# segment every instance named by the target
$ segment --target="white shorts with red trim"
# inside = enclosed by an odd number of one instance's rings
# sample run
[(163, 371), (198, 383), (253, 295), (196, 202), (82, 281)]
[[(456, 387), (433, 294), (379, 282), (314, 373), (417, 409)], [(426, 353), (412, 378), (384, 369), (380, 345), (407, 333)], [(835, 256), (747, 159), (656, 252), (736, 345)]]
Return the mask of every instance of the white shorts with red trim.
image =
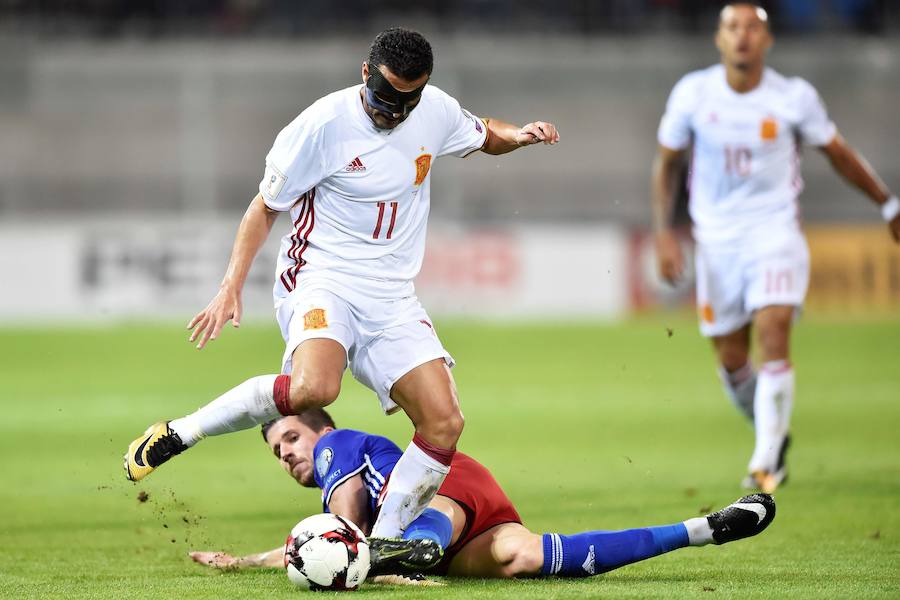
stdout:
[(695, 255), (697, 303), (701, 334), (707, 337), (725, 335), (739, 329), (750, 322), (755, 311), (763, 307), (779, 305), (802, 307), (809, 283), (809, 250), (801, 231), (791, 227), (771, 229), (758, 236), (749, 236), (738, 244), (698, 244)]
[(276, 307), (276, 316), (286, 345), (281, 373), (291, 374), (293, 353), (305, 340), (326, 338), (335, 340), (344, 347), (353, 377), (377, 393), (384, 413), (390, 414), (400, 409), (390, 397), (391, 389), (398, 379), (416, 367), (432, 360), (442, 358), (450, 368), (456, 363), (441, 343), (425, 310), (414, 295), (393, 300), (375, 299), (356, 292), (338, 282), (314, 276), (306, 276), (294, 291)]

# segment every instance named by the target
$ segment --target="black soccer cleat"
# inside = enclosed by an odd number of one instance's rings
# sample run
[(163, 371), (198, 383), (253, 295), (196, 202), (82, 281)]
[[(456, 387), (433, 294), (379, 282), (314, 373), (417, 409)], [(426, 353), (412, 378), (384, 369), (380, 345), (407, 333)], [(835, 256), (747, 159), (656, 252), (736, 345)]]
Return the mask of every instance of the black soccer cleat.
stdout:
[(721, 544), (756, 535), (763, 531), (771, 523), (775, 516), (776, 508), (773, 497), (768, 494), (760, 493), (745, 496), (721, 510), (708, 515), (706, 519), (713, 532), (712, 536), (715, 544)]
[(369, 537), (368, 541), (371, 560), (371, 566), (369, 572), (370, 577), (381, 575), (416, 575), (435, 567), (443, 557), (443, 549), (436, 541), (429, 539), (412, 539), (408, 540), (392, 538)]

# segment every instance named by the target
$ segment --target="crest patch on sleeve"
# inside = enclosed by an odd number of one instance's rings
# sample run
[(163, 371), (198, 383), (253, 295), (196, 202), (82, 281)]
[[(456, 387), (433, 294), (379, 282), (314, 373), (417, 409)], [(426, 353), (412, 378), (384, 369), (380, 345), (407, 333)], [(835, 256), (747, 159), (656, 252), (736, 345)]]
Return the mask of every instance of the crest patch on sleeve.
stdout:
[(316, 459), (315, 466), (318, 474), (320, 478), (324, 478), (330, 468), (334, 455), (334, 451), (329, 447), (325, 447)]

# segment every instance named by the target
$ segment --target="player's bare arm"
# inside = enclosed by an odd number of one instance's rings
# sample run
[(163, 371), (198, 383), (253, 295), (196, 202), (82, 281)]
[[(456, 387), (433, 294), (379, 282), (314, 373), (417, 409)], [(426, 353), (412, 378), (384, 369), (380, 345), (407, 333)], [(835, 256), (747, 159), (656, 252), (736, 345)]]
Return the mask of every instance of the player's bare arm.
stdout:
[[(368, 535), (371, 526), (367, 514), (367, 492), (362, 476), (358, 475), (349, 479), (332, 490), (328, 505), (329, 511), (333, 514), (341, 516), (355, 524)], [(237, 570), (249, 568), (280, 568), (284, 566), (284, 546), (282, 545), (268, 551), (241, 556), (236, 556), (220, 551), (193, 551), (189, 553), (191, 559), (200, 564), (222, 570)]]
[(284, 546), (282, 545), (268, 551), (237, 557), (221, 551), (193, 551), (189, 553), (190, 558), (200, 564), (222, 570), (237, 570), (249, 568), (284, 568)]
[(329, 511), (333, 514), (342, 516), (357, 525), (367, 536), (370, 532), (372, 523), (368, 523), (367, 510), (367, 492), (361, 474), (349, 479), (332, 490), (328, 505)]
[(896, 242), (900, 242), (900, 202), (892, 195), (887, 187), (863, 156), (858, 153), (840, 134), (836, 134), (832, 141), (819, 149), (828, 157), (835, 171), (865, 194), (881, 207), (892, 236)]
[(685, 154), (684, 150), (675, 150), (659, 144), (658, 149), (652, 165), (651, 186), (653, 226), (659, 271), (662, 277), (670, 283), (674, 283), (680, 279), (684, 270), (684, 259), (676, 236), (672, 224), (676, 191), (678, 187), (678, 180)]
[(493, 155), (505, 154), (521, 147), (541, 143), (548, 145), (554, 145), (560, 141), (559, 132), (554, 124), (541, 121), (532, 122), (520, 127), (497, 119), (487, 118), (483, 120), (487, 127), (487, 135), (484, 146), (481, 148), (482, 152)]
[(227, 322), (231, 320), (235, 328), (239, 327), (242, 311), (241, 293), (252, 263), (259, 250), (266, 240), (278, 214), (266, 206), (261, 195), (257, 195), (251, 202), (240, 223), (227, 269), (219, 290), (211, 302), (187, 324), (187, 328), (193, 330), (188, 341), (193, 342), (199, 338), (198, 349), (202, 349), (208, 341), (216, 339)]

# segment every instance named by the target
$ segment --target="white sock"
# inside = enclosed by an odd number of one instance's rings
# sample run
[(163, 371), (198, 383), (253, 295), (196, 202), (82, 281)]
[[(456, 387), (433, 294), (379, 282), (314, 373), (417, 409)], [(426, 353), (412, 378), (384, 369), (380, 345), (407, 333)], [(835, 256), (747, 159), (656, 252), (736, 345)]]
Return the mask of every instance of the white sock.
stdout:
[(754, 404), (756, 439), (756, 446), (749, 464), (749, 471), (763, 470), (771, 472), (777, 467), (778, 457), (784, 439), (788, 432), (793, 403), (795, 379), (793, 369), (789, 361), (779, 360), (764, 363), (759, 370)]
[(171, 429), (178, 434), (184, 444), (190, 447), (206, 436), (218, 435), (245, 429), (267, 422), (280, 416), (274, 400), (274, 386), (277, 375), (265, 375), (252, 378), (231, 389), (190, 415), (170, 422)]
[(719, 366), (718, 372), (728, 397), (736, 408), (750, 421), (754, 422), (754, 402), (757, 383), (757, 374), (753, 367), (752, 363), (748, 361), (744, 366), (730, 373), (724, 367)]
[(421, 514), (431, 501), (451, 468), (428, 455), (412, 441), (395, 466), (390, 476), (385, 497), (371, 535), (375, 537), (399, 538), (411, 522)]
[(689, 540), (689, 545), (694, 546), (702, 546), (713, 542), (713, 531), (705, 517), (699, 517), (686, 520), (683, 523), (687, 529)]

